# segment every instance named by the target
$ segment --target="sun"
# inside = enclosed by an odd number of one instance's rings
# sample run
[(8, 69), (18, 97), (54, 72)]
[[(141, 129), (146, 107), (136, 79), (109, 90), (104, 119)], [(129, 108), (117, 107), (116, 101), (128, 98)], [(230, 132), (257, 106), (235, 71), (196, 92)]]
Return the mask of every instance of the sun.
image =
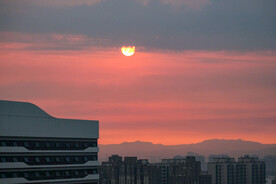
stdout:
[(130, 46), (127, 47), (123, 46), (122, 48), (121, 46), (121, 51), (123, 55), (128, 56), (132, 56), (135, 52), (135, 46), (130, 47)]

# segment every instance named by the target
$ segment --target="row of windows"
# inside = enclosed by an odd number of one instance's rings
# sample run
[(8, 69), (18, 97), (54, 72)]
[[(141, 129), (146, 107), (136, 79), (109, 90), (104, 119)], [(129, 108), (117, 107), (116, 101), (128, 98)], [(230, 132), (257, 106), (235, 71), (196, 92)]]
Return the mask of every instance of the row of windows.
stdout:
[(0, 158), (0, 162), (23, 162), (29, 165), (48, 165), (67, 164), (83, 164), (87, 162), (88, 161), (96, 161), (97, 159), (97, 155), (86, 155), (82, 156), (1, 156)]
[(98, 170), (96, 169), (80, 169), (76, 170), (66, 170), (46, 171), (31, 171), (11, 172), (0, 172), (0, 178), (22, 178), (22, 177), (28, 180), (42, 180), (57, 179), (82, 178), (88, 175), (89, 174), (98, 174)]
[(5, 147), (24, 147), (30, 150), (83, 150), (89, 147), (97, 147), (97, 142), (81, 142), (59, 141), (32, 141), (12, 140), (1, 140), (0, 142), (0, 146)]

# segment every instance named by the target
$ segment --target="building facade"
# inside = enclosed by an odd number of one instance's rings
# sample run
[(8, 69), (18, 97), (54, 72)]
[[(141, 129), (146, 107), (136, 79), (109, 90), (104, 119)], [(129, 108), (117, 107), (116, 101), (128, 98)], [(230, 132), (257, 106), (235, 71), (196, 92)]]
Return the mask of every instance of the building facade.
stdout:
[(211, 178), (212, 184), (234, 184), (237, 182), (233, 182), (237, 180), (236, 175), (236, 167), (237, 163), (236, 163), (234, 158), (229, 158), (225, 157), (227, 158), (213, 158), (213, 161), (208, 163), (208, 174), (210, 174), (212, 179)]
[(160, 184), (160, 172), (158, 167), (154, 165), (149, 164), (148, 160), (144, 159), (138, 160), (137, 157), (124, 157), (124, 161), (121, 156), (115, 155), (114, 155), (110, 157), (108, 162), (102, 162), (102, 166), (101, 164), (99, 171), (100, 175), (100, 183), (103, 184)]
[(60, 183), (67, 184), (71, 183), (86, 184), (98, 184), (99, 177), (98, 170), (99, 163), (98, 160), (98, 150), (97, 140), (99, 137), (99, 121), (64, 119), (54, 118), (35, 105), (30, 103), (7, 101), (0, 100), (0, 183), (10, 184), (27, 183)]
[(243, 157), (240, 157), (236, 162), (234, 158), (214, 158), (213, 161), (208, 163), (208, 172), (211, 176), (211, 178), (212, 184), (265, 184), (266, 182), (266, 176), (265, 163), (262, 161), (255, 157), (250, 157), (247, 155)]
[(161, 164), (168, 165), (168, 184), (199, 184), (199, 178), (201, 171), (201, 165), (200, 161), (196, 161), (195, 157), (193, 156), (188, 156), (184, 159), (163, 159), (161, 163)]
[(265, 162), (261, 161), (256, 157), (250, 157), (247, 155), (243, 156), (245, 157), (241, 157), (238, 159), (237, 170), (237, 179), (238, 179), (237, 183), (240, 184), (265, 184), (266, 182), (266, 167)]
[(161, 163), (149, 163), (148, 160), (138, 160), (137, 157), (124, 157), (124, 159), (118, 155), (114, 155), (110, 157), (108, 162), (102, 162), (102, 165), (100, 167), (100, 183), (103, 184), (211, 184), (210, 177), (207, 173), (201, 173), (200, 162), (195, 160), (195, 157), (188, 157), (184, 159), (163, 159)]

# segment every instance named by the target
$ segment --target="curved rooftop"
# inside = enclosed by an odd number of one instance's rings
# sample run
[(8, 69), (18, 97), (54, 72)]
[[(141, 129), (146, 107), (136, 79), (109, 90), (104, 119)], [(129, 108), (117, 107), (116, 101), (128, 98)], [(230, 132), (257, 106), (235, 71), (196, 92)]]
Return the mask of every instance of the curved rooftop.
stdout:
[(32, 117), (49, 118), (53, 118), (52, 116), (47, 113), (37, 106), (31, 103), (26, 102), (8, 101), (4, 100), (0, 100), (0, 115), (13, 116), (19, 116)]

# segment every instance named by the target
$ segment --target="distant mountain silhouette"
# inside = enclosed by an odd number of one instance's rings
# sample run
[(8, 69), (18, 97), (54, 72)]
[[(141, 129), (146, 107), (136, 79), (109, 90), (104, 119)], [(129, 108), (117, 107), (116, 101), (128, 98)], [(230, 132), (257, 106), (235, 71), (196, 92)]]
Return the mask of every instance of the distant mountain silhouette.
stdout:
[(177, 155), (181, 155), (185, 156), (188, 152), (192, 152), (200, 154), (208, 157), (208, 155), (212, 154), (216, 155), (221, 154), (226, 154), (233, 157), (239, 157), (246, 154), (252, 155), (256, 155), (260, 157), (267, 155), (276, 155), (276, 144), (262, 144), (257, 142), (241, 140), (241, 139), (234, 140), (216, 139), (212, 139), (210, 140), (206, 140), (202, 142), (194, 144), (170, 145), (154, 144), (150, 142), (143, 142), (139, 141), (133, 142), (126, 142), (119, 144), (99, 145), (100, 149), (99, 159), (100, 161), (107, 160), (109, 156), (114, 154), (118, 154), (122, 156), (138, 156), (138, 158), (144, 158), (148, 159), (152, 162), (157, 162), (164, 158), (171, 158)]

